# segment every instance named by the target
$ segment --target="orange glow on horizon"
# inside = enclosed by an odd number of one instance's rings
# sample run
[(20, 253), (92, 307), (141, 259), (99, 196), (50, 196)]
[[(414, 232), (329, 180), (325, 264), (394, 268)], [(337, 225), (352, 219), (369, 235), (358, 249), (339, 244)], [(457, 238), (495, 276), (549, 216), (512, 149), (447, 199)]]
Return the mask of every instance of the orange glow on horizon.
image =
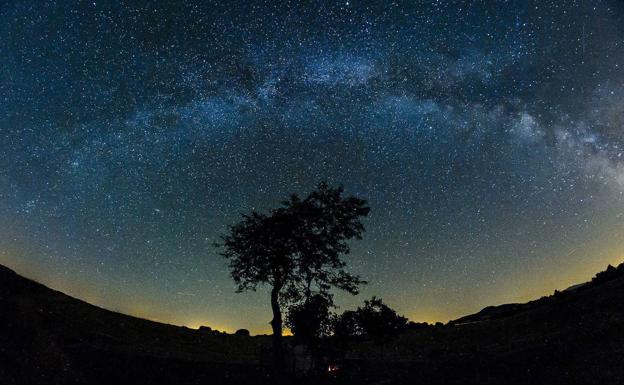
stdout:
[[(561, 270), (556, 274), (544, 272), (531, 274), (530, 285), (520, 285), (522, 276), (515, 281), (510, 281), (499, 287), (501, 295), (495, 298), (483, 296), (481, 301), (462, 308), (447, 309), (433, 305), (426, 306), (410, 311), (399, 312), (415, 322), (426, 322), (432, 324), (439, 322), (445, 322), (479, 311), (486, 306), (499, 305), (504, 303), (525, 302), (552, 294), (556, 290), (563, 290), (573, 285), (589, 281), (597, 273), (604, 270), (608, 264), (616, 266), (623, 261), (620, 247), (615, 246), (602, 253), (611, 256), (605, 260), (587, 260), (583, 265), (575, 265), (573, 269)], [(14, 257), (7, 250), (0, 251), (0, 263), (14, 270), (19, 274), (30, 278), (51, 288), (105, 309), (156, 322), (197, 329), (202, 326), (208, 326), (215, 330), (233, 333), (238, 329), (210, 318), (201, 316), (188, 317), (183, 315), (165, 313), (154, 304), (125, 298), (123, 302), (117, 302), (117, 296), (108, 296), (91, 285), (81, 280), (71, 281), (60, 279), (53, 274), (42, 274), (40, 270)], [(267, 314), (266, 328), (248, 327), (252, 335), (273, 334), (269, 324), (270, 314)], [(292, 336), (291, 330), (284, 329), (284, 336)]]

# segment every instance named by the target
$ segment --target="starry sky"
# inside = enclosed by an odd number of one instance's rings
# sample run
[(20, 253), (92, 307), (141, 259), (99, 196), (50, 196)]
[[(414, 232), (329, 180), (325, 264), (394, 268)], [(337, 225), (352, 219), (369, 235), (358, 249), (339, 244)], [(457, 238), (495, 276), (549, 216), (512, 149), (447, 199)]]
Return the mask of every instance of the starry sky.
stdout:
[(348, 193), (368, 199), (371, 209), (364, 240), (351, 244), (350, 269), (370, 282), (358, 297), (337, 296), (342, 311), (375, 294), (414, 321), (444, 321), (499, 303), (528, 300), (588, 279), (608, 264), (623, 261), (624, 242), (624, 1), (332, 1), (234, 2), (22, 0), (0, 4), (0, 262), (51, 287), (112, 310), (190, 327), (205, 325), (230, 331), (245, 327), (256, 333), (269, 331), (270, 310), (266, 291), (237, 295), (226, 264), (211, 245), (242, 212), (272, 208), (292, 192), (307, 193), (321, 180), (343, 185)]

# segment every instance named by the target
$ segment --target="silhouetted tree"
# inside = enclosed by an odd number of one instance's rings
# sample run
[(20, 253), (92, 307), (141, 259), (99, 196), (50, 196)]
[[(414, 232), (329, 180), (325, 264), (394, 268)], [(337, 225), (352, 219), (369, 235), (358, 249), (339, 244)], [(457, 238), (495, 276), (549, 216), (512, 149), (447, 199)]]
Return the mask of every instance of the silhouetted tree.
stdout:
[(320, 294), (314, 294), (308, 300), (291, 305), (289, 308), (286, 324), (290, 329), (297, 341), (304, 343), (311, 347), (315, 347), (320, 339), (331, 334), (332, 326), (332, 300)]
[(300, 344), (306, 345), (313, 361), (312, 369), (317, 370), (323, 368), (321, 364), (327, 346), (324, 342), (324, 338), (331, 334), (334, 315), (332, 311), (333, 303), (332, 298), (318, 293), (315, 293), (305, 300), (290, 305), (288, 309), (288, 314), (286, 318), (286, 324), (290, 329), (294, 336), (295, 345)]
[(317, 189), (303, 199), (294, 194), (278, 208), (273, 210), (267, 215), (255, 212), (244, 216), (241, 222), (229, 228), (229, 234), (222, 236), (222, 243), (216, 245), (222, 248), (221, 254), (228, 260), (231, 275), (238, 287), (237, 291), (255, 290), (259, 284), (271, 286), (271, 305), (273, 316), (271, 323), (273, 332), (273, 351), (276, 371), (280, 371), (283, 366), (282, 337), (282, 305), (302, 301), (307, 304), (315, 292), (331, 300), (330, 288), (335, 287), (356, 295), (360, 284), (365, 283), (358, 276), (347, 273), (344, 269), (346, 265), (341, 256), (349, 252), (348, 240), (353, 238), (360, 239), (364, 229), (361, 220), (370, 210), (363, 199), (342, 196), (343, 188), (331, 188), (325, 183), (320, 183)]
[(250, 331), (246, 329), (238, 329), (237, 331), (236, 329), (235, 335), (242, 336), (250, 336)]
[(432, 327), (430, 326), (433, 326), (426, 322), (419, 322), (409, 321), (406, 326), (406, 330), (421, 330), (426, 329)]
[(349, 344), (355, 337), (363, 334), (356, 311), (348, 310), (339, 315), (335, 316), (332, 325), (332, 330), (333, 336), (343, 355), (344, 355)]
[(334, 287), (345, 291), (351, 294), (358, 294), (359, 285), (367, 283), (358, 276), (349, 273), (344, 270), (346, 264), (341, 257), (351, 252), (348, 241), (352, 239), (361, 239), (364, 229), (361, 219), (369, 214), (370, 208), (366, 206), (366, 201), (352, 196), (348, 197), (343, 197), (344, 190), (340, 187), (332, 188), (322, 181), (315, 191), (311, 192), (305, 199), (301, 199), (296, 195), (292, 195), (288, 201), (283, 202), (294, 217), (299, 219), (297, 227), (293, 232), (293, 239), (298, 253), (296, 266), (298, 279), (295, 284), (289, 287), (292, 292), (289, 297), (299, 301), (307, 301), (315, 293), (321, 294), (333, 304), (330, 289)]
[(356, 319), (361, 329), (362, 333), (370, 337), (378, 344), (384, 344), (406, 329), (407, 325), (408, 319), (402, 316), (397, 314), (395, 310), (384, 304), (381, 298), (373, 297), (371, 300), (366, 300), (363, 307), (359, 307), (356, 311)]

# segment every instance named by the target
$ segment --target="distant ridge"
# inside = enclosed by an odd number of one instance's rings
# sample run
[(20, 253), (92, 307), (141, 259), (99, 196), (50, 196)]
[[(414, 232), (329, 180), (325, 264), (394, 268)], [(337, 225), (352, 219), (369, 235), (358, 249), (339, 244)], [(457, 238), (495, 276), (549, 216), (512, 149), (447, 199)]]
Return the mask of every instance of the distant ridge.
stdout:
[[(14, 301), (23, 296), (29, 297), (30, 301), (36, 302), (41, 301), (41, 305), (48, 305), (44, 302), (49, 301), (65, 308), (73, 308), (93, 311), (96, 315), (104, 317), (116, 316), (124, 319), (133, 320), (166, 326), (176, 327), (176, 326), (132, 316), (99, 307), (56, 290), (50, 288), (38, 282), (24, 277), (7, 267), (0, 264), (0, 299)], [(43, 311), (43, 307), (39, 309)]]
[[(224, 363), (236, 370), (238, 376), (245, 378), (250, 372), (249, 366), (257, 359), (257, 353), (263, 337), (243, 337), (214, 332), (210, 333), (147, 320), (103, 309), (49, 288), (32, 280), (24, 278), (5, 266), (0, 265), (0, 384), (90, 384), (172, 384), (187, 383), (187, 376), (207, 381), (217, 374), (222, 375)], [(239, 341), (243, 338), (250, 340), (248, 351), (240, 351)], [(171, 373), (163, 373), (168, 367)]]
[(451, 325), (457, 325), (501, 319), (507, 317), (513, 316), (523, 312), (538, 308), (539, 307), (551, 305), (563, 297), (570, 298), (569, 295), (578, 295), (589, 289), (595, 288), (613, 281), (624, 279), (624, 262), (615, 267), (609, 264), (606, 270), (598, 273), (588, 282), (576, 284), (569, 287), (562, 291), (555, 290), (554, 295), (547, 296), (525, 303), (512, 303), (486, 307), (477, 313), (461, 317), (448, 323)]

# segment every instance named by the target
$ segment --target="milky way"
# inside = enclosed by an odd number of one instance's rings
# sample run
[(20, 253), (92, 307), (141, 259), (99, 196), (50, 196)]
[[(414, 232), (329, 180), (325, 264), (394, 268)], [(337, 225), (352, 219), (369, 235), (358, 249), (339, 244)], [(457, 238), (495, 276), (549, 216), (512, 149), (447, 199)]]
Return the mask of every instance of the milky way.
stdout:
[(347, 192), (368, 199), (372, 208), (364, 240), (354, 244), (349, 266), (370, 282), (359, 297), (338, 297), (344, 309), (375, 293), (414, 320), (447, 320), (490, 304), (530, 299), (585, 279), (608, 263), (620, 262), (624, 242), (624, 3), (617, 1), (579, 1), (309, 2), (187, 2), (19, 1), (0, 5), (0, 262), (44, 283), (108, 308), (163, 321), (194, 326), (206, 324), (229, 331), (243, 326), (257, 332), (268, 331), (269, 311), (265, 293), (236, 294), (225, 264), (211, 245), (244, 212), (269, 209), (292, 192), (306, 193), (321, 180), (343, 185)]

